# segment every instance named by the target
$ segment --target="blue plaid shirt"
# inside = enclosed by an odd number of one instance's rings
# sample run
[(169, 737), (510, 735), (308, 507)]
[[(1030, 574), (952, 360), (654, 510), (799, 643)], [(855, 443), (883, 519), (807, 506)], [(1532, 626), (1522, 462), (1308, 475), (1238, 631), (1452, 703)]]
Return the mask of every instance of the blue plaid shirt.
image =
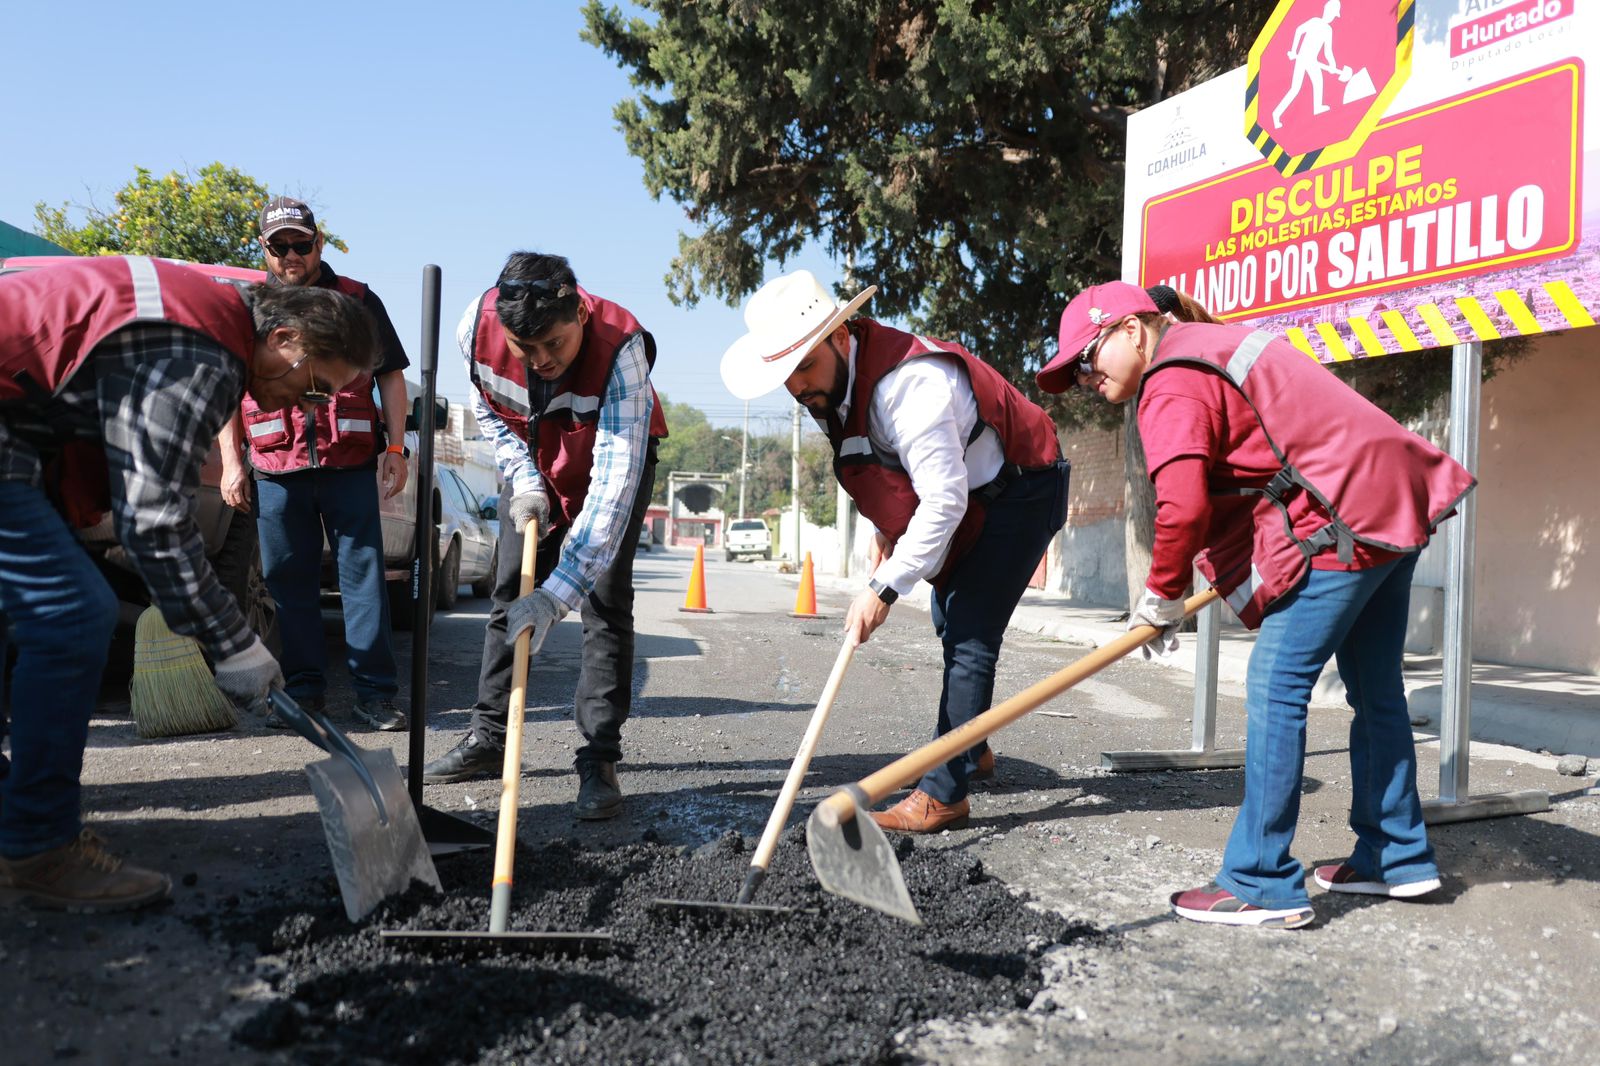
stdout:
[[(570, 609), (577, 608), (624, 547), (632, 551), (627, 524), (646, 461), (653, 401), (649, 381), (649, 365), (642, 336), (635, 336), (619, 350), (606, 384), (599, 413), (589, 489), (583, 507), (564, 540), (558, 565), (541, 585)], [(494, 445), (497, 466), (515, 496), (545, 492), (543, 479), (526, 441), (489, 409), (480, 392), (474, 392), (473, 411)], [(476, 299), (467, 308), (456, 334), (470, 373), (472, 335), (477, 307)], [(535, 392), (529, 397), (535, 410), (541, 410), (548, 397)], [(544, 384), (533, 377), (534, 389)]]

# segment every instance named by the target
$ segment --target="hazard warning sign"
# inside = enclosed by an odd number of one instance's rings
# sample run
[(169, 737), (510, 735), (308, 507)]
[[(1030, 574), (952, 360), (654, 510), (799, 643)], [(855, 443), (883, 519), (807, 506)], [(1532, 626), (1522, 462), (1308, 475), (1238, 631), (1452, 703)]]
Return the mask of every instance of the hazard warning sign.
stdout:
[(1279, 172), (1288, 176), (1351, 158), (1361, 147), (1410, 75), (1415, 0), (1281, 0), (1249, 53), (1245, 116), (1246, 136)]

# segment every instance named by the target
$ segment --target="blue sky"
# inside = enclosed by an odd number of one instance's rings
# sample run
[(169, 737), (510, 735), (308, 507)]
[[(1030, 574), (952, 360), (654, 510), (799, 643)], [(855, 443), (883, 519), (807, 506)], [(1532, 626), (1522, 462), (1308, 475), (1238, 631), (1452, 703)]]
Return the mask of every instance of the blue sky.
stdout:
[[(670, 303), (662, 280), (687, 221), (676, 203), (652, 201), (611, 115), (616, 102), (633, 94), (623, 71), (578, 36), (582, 18), (576, 0), (448, 5), (409, 2), (254, 8), (190, 2), (69, 4), (13, 3), (0, 7), (8, 96), (0, 120), (0, 219), (31, 231), (36, 201), (109, 204), (140, 164), (160, 174), (221, 161), (311, 203), (326, 226), (349, 243), (350, 254), (328, 253), (334, 269), (365, 281), (383, 298), (415, 364), (419, 352), (421, 267), (436, 262), (444, 274), (439, 391), (462, 402), (470, 388), (453, 342), (454, 325), (467, 302), (492, 283), (507, 252), (523, 248), (567, 254), (585, 288), (627, 305), (657, 337), (660, 353), (654, 377), (659, 392), (702, 408), (719, 423), (736, 424), (743, 408), (722, 387), (717, 367), (722, 350), (743, 331), (739, 311), (712, 300), (688, 310)], [(751, 404), (752, 430), (783, 431), (793, 404), (780, 393)], [(830, 285), (840, 271), (818, 252), (787, 265), (808, 267)]]

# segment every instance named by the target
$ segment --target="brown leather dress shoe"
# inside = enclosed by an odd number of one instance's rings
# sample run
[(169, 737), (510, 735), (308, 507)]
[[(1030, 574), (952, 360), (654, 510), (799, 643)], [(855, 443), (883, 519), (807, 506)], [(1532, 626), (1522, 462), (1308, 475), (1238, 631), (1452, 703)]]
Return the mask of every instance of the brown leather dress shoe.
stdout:
[(888, 810), (870, 813), (876, 825), (886, 830), (915, 833), (930, 833), (949, 828), (961, 828), (967, 824), (970, 807), (968, 800), (964, 798), (953, 804), (943, 804), (918, 788)]
[(986, 748), (978, 757), (975, 769), (971, 775), (971, 780), (978, 781), (986, 781), (993, 780), (996, 775), (996, 758), (992, 748)]

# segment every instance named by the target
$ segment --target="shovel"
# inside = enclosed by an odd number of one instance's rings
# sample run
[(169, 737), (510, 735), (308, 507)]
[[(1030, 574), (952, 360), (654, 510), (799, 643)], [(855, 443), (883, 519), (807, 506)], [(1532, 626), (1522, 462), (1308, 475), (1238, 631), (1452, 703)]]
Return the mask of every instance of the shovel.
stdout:
[[(506, 732), (501, 794), (491, 889), (491, 901), (488, 930), (385, 930), (380, 933), (381, 940), (405, 942), (410, 946), (455, 949), (470, 947), (494, 951), (560, 952), (597, 954), (609, 949), (613, 937), (607, 932), (508, 931), (522, 764), (522, 737), (530, 656), (531, 631), (525, 631), (516, 638)], [(525, 527), (519, 590), (520, 598), (532, 593), (535, 585), (538, 524), (535, 520)]]
[[(914, 924), (923, 924), (908, 893), (894, 851), (880, 827), (863, 813), (909, 780), (915, 780), (1083, 680), (1119, 660), (1157, 635), (1157, 626), (1140, 626), (921, 748), (827, 798), (816, 807), (807, 825), (807, 846), (814, 870), (823, 889)], [(1216, 589), (1209, 589), (1186, 600), (1183, 615), (1189, 617), (1219, 597)]]
[(317, 803), (348, 919), (356, 923), (387, 897), (407, 891), (414, 879), (437, 890), (442, 887), (392, 752), (360, 749), (322, 715), (304, 710), (283, 691), (273, 690), (267, 700), (281, 719), (331, 757), (305, 766)]
[(858, 646), (851, 635), (841, 648), (762, 835), (736, 902), (660, 899), (652, 900), (650, 905), (655, 908), (699, 909), (739, 913), (779, 915), (792, 913), (794, 908), (754, 904), (752, 899), (765, 877), (778, 842), (819, 741), (846, 671)]

